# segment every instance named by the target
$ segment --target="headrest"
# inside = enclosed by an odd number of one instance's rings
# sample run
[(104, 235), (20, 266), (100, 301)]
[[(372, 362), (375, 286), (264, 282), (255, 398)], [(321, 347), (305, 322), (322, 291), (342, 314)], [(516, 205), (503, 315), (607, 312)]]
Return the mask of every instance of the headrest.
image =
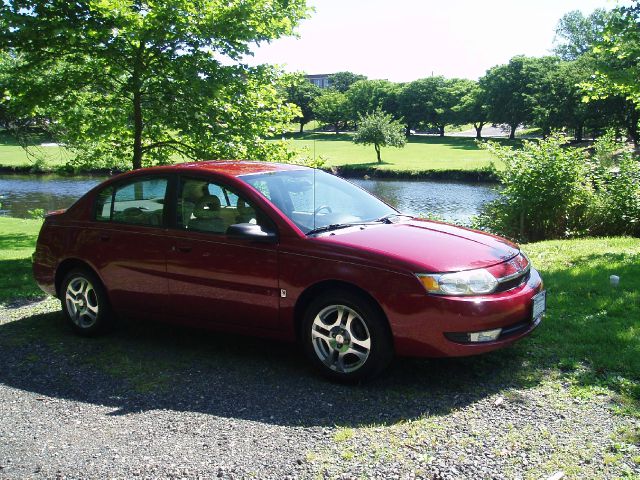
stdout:
[(239, 213), (246, 213), (253, 212), (253, 210), (243, 199), (239, 198), (238, 198), (236, 207)]
[(212, 218), (217, 217), (219, 212), (221, 203), (218, 197), (214, 195), (208, 195), (198, 201), (194, 208), (193, 215), (197, 218)]

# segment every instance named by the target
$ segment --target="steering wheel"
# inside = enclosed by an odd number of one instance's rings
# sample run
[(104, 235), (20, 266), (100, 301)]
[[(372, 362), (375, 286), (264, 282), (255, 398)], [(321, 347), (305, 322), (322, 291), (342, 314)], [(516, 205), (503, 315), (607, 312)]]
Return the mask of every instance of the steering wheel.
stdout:
[(328, 213), (332, 213), (332, 210), (330, 206), (326, 205), (321, 205), (314, 210), (314, 214), (316, 215), (323, 210), (327, 210)]

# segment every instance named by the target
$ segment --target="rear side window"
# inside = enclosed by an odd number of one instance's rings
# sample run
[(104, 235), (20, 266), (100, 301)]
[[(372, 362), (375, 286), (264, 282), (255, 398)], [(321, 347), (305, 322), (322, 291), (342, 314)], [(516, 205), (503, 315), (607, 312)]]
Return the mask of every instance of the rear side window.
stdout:
[(111, 186), (99, 193), (96, 202), (96, 220), (148, 226), (161, 226), (163, 222), (166, 190), (168, 181), (164, 178), (139, 180), (115, 187), (115, 195)]

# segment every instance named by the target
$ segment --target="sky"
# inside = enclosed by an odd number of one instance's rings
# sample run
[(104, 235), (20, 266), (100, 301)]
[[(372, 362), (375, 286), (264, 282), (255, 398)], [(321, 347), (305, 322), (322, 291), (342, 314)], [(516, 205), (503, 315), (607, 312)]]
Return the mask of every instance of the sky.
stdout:
[(371, 79), (386, 79), (397, 82), (409, 81), (433, 75), (442, 75), (448, 78), (479, 78), (492, 66), (505, 63), (514, 55), (540, 56), (550, 54), (558, 21), (567, 12), (577, 9), (587, 15), (597, 8), (611, 9), (620, 3), (614, 0), (351, 0), (308, 0), (308, 4), (316, 9), (297, 29), (298, 38), (290, 37), (279, 39), (254, 49), (254, 57), (246, 60), (249, 64), (268, 63), (281, 65), (288, 72), (303, 71), (310, 74), (333, 73), (340, 71), (349, 71), (365, 75)]

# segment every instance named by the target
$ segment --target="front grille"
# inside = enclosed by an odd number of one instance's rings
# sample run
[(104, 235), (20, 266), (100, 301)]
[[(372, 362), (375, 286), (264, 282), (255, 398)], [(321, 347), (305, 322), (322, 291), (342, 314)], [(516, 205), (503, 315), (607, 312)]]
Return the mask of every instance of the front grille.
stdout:
[(527, 282), (530, 276), (530, 271), (528, 270), (521, 273), (521, 275), (507, 281), (499, 283), (495, 291), (496, 293), (508, 291), (518, 287), (524, 283)]

